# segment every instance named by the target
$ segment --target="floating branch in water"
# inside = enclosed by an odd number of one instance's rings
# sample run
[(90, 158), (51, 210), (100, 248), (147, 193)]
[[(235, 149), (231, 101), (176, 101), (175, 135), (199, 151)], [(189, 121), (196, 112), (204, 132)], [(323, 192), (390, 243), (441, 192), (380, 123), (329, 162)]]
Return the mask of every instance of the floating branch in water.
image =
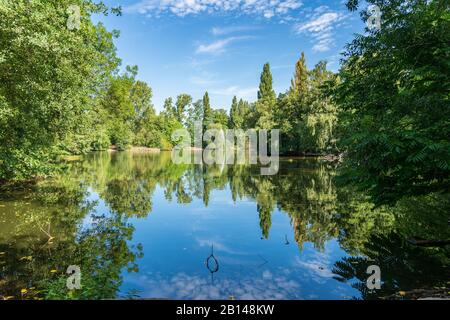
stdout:
[(215, 258), (213, 250), (213, 244), (211, 247), (211, 254), (206, 260), (206, 267), (207, 267), (211, 274), (215, 273), (219, 271), (219, 263), (217, 259)]

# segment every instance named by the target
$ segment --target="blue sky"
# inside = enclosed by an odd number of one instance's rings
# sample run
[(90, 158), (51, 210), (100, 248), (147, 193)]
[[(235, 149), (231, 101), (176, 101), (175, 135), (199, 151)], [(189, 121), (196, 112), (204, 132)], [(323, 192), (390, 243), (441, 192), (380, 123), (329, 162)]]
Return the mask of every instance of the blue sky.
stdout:
[(308, 66), (312, 68), (318, 61), (325, 59), (329, 61), (329, 68), (336, 71), (339, 67), (340, 52), (353, 37), (353, 33), (362, 33), (364, 25), (360, 20), (358, 13), (351, 13), (345, 8), (345, 0), (143, 0), (108, 0), (104, 2), (110, 6), (122, 5), (123, 15), (119, 17), (111, 16), (100, 18), (109, 30), (116, 29), (121, 31), (121, 37), (115, 40), (119, 55), (123, 61), (123, 65), (139, 65), (139, 79), (146, 81), (153, 89), (153, 100), (156, 110), (160, 111), (165, 98), (183, 93), (191, 94), (195, 100), (201, 98), (205, 90), (209, 92), (213, 108), (229, 109), (233, 95), (252, 101), (255, 100), (261, 71), (264, 63), (269, 62), (272, 70), (276, 93), (283, 92), (289, 87), (295, 64), (303, 50), (306, 54)]

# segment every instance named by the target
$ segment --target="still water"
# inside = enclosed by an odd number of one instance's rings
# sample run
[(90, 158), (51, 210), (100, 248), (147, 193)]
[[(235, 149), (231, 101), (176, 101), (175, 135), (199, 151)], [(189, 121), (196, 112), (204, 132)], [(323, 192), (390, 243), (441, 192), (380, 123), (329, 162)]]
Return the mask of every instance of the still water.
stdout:
[[(23, 189), (2, 192), (0, 199), (0, 297), (11, 299), (92, 299), (115, 298), (202, 299), (368, 299), (391, 295), (397, 291), (430, 286), (447, 280), (447, 253), (409, 246), (399, 234), (399, 217), (387, 209), (373, 207), (365, 196), (344, 188), (337, 188), (334, 183), (335, 169), (331, 164), (313, 159), (281, 159), (279, 173), (274, 176), (261, 176), (259, 168), (251, 165), (220, 166), (172, 164), (169, 152), (140, 154), (124, 153), (95, 153), (69, 164), (69, 171), (54, 179)], [(382, 290), (368, 290), (366, 269), (371, 265), (379, 265), (382, 272)], [(68, 290), (66, 269), (70, 265), (80, 266), (81, 274), (81, 290)]]

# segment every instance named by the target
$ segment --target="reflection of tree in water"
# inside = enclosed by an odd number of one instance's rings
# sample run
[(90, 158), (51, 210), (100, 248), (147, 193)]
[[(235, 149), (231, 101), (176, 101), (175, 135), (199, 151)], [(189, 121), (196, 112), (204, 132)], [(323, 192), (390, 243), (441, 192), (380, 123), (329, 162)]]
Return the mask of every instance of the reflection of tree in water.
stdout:
[(337, 237), (342, 248), (345, 249), (348, 253), (356, 255), (364, 250), (365, 246), (369, 243), (371, 235), (384, 235), (389, 233), (394, 229), (395, 218), (391, 209), (384, 207), (376, 207), (370, 202), (369, 198), (351, 189), (345, 188), (341, 188), (337, 194), (337, 213), (335, 220), (339, 227), (339, 233)]
[(259, 215), (260, 223), (262, 234), (265, 239), (269, 238), (269, 232), (271, 227), (272, 221), (271, 216), (273, 211), (275, 207), (275, 203), (274, 194), (276, 191), (273, 184), (267, 179), (263, 179), (255, 181), (256, 195), (255, 199), (257, 204), (257, 211)]
[(280, 177), (279, 185), (281, 198), (279, 202), (280, 209), (288, 213), (291, 218), (296, 240), (301, 248), (305, 242), (312, 242), (317, 249), (323, 249), (324, 243), (337, 235), (338, 229), (334, 219), (336, 212), (336, 191), (332, 182), (333, 176), (333, 171), (324, 165), (305, 162), (304, 166), (297, 168), (297, 172), (293, 171), (291, 175), (288, 174)]
[(148, 185), (137, 179), (127, 179), (123, 180), (114, 180), (108, 183), (104, 192), (100, 195), (104, 201), (109, 204), (111, 211), (122, 213), (131, 216), (145, 217), (152, 209), (151, 195), (152, 195), (155, 185)]
[(85, 177), (92, 183), (94, 189), (113, 211), (132, 216), (144, 216), (151, 212), (151, 196), (157, 184), (163, 188), (167, 200), (172, 201), (174, 197), (179, 204), (188, 204), (195, 198), (201, 199), (206, 207), (209, 203), (211, 191), (216, 190), (223, 190), (229, 185), (233, 200), (248, 198), (256, 202), (263, 237), (268, 238), (271, 225), (271, 216), (276, 207), (290, 215), (295, 231), (296, 239), (300, 247), (305, 242), (313, 242), (317, 248), (322, 248), (325, 241), (337, 234), (336, 227), (331, 218), (335, 211), (335, 192), (332, 183), (333, 171), (316, 161), (284, 162), (281, 174), (273, 176), (261, 176), (258, 166), (242, 165), (229, 166), (213, 165), (176, 165), (171, 162), (170, 153), (137, 155), (126, 153), (118, 153), (111, 156), (107, 154), (97, 154), (88, 162), (93, 164), (84, 169), (90, 175)]
[(258, 167), (235, 166), (230, 176), (230, 187), (234, 200), (247, 197), (256, 200), (263, 237), (268, 237), (271, 223), (271, 215), (276, 207), (290, 216), (294, 230), (296, 240), (300, 247), (306, 242), (312, 242), (318, 248), (323, 248), (325, 241), (337, 235), (337, 228), (333, 220), (335, 212), (336, 193), (332, 181), (334, 171), (319, 162), (306, 160), (301, 162), (297, 161), (290, 162), (283, 161), (278, 175), (272, 176), (260, 176)]
[[(348, 257), (336, 263), (334, 272), (339, 280), (352, 282), (354, 287), (360, 291), (363, 298), (370, 299), (387, 297), (399, 292), (406, 292), (418, 289), (434, 290), (438, 287), (445, 288), (447, 296), (449, 291), (450, 267), (450, 248), (445, 246), (439, 247), (420, 247), (412, 244), (407, 240), (419, 236), (429, 240), (450, 239), (450, 230), (447, 223), (447, 216), (450, 208), (448, 195), (431, 195), (423, 197), (403, 199), (393, 208), (380, 207), (376, 208), (363, 196), (350, 190), (344, 190), (340, 195), (339, 216), (340, 234), (338, 239), (342, 247), (349, 253), (362, 255), (364, 257)], [(371, 291), (367, 289), (366, 282), (368, 276), (365, 271), (369, 265), (378, 265), (381, 269), (382, 290)]]
[[(84, 176), (94, 188), (114, 211), (131, 215), (144, 216), (151, 211), (151, 197), (157, 185), (164, 189), (166, 198), (171, 202), (174, 197), (179, 204), (187, 204), (196, 198), (202, 200), (206, 207), (209, 203), (210, 195), (213, 190), (222, 190), (229, 186), (234, 202), (246, 198), (256, 201), (263, 236), (268, 236), (272, 212), (277, 208), (289, 215), (295, 232), (295, 237), (300, 247), (305, 242), (310, 242), (320, 249), (327, 240), (337, 237), (346, 250), (357, 252), (361, 250), (372, 233), (382, 230), (388, 231), (394, 227), (394, 210), (383, 207), (375, 208), (367, 197), (346, 188), (337, 189), (333, 183), (335, 169), (316, 160), (288, 161), (283, 159), (279, 174), (274, 176), (261, 176), (258, 166), (242, 165), (225, 166), (215, 165), (176, 165), (171, 162), (170, 153), (135, 155), (127, 153), (119, 153), (112, 156), (105, 154), (96, 154), (93, 159), (85, 163), (84, 175), (80, 169), (79, 175)], [(413, 209), (425, 202), (417, 200), (414, 204), (410, 201), (402, 205), (398, 212), (404, 213), (404, 222), (407, 217), (417, 220), (423, 213)], [(403, 228), (412, 223), (404, 223)]]
[[(121, 284), (121, 271), (125, 266), (131, 271), (136, 271), (135, 259), (140, 255), (141, 248), (130, 248), (127, 243), (132, 237), (133, 227), (126, 223), (126, 217), (115, 214), (108, 216), (94, 216), (96, 202), (85, 201), (86, 187), (73, 179), (52, 180), (52, 185), (42, 184), (27, 193), (27, 203), (23, 199), (9, 200), (7, 209), (1, 211), (10, 218), (16, 217), (8, 233), (1, 232), (0, 243), (0, 266), (0, 296), (15, 298), (29, 298), (40, 297), (64, 299), (69, 298), (91, 299), (114, 298)], [(66, 287), (66, 270), (69, 265), (81, 266), (83, 290), (69, 291)], [(90, 217), (96, 222), (89, 227), (82, 223), (84, 217)], [(50, 231), (53, 240), (49, 242), (49, 235), (46, 230)]]
[[(447, 249), (427, 248), (418, 247), (407, 243), (403, 237), (396, 234), (390, 234), (382, 237), (375, 236), (371, 237), (365, 246), (364, 251), (365, 257), (347, 257), (335, 263), (333, 271), (336, 275), (336, 279), (343, 282), (349, 281), (355, 289), (359, 290), (363, 299), (374, 299), (390, 296), (400, 291), (409, 291), (420, 288), (433, 289), (433, 287), (448, 287), (448, 279), (450, 279), (450, 253)], [(382, 285), (380, 290), (368, 290), (366, 283), (369, 276), (366, 272), (368, 265), (378, 265), (381, 270), (381, 277)]]
[[(448, 239), (447, 214), (450, 201), (442, 196), (400, 202), (396, 208), (374, 207), (366, 197), (347, 188), (337, 189), (333, 183), (335, 170), (315, 160), (290, 161), (282, 160), (279, 174), (274, 176), (261, 176), (258, 166), (242, 165), (229, 166), (207, 165), (176, 165), (172, 163), (170, 153), (135, 155), (131, 153), (97, 153), (90, 156), (88, 161), (72, 164), (71, 174), (61, 177), (50, 183), (41, 184), (36, 191), (18, 194), (16, 201), (11, 194), (4, 195), (7, 205), (1, 212), (18, 217), (5, 219), (16, 221), (10, 232), (0, 233), (0, 252), (7, 252), (7, 256), (0, 254), (0, 261), (4, 266), (1, 272), (0, 291), (17, 297), (21, 287), (30, 288), (33, 284), (45, 290), (40, 293), (52, 297), (68, 297), (69, 293), (65, 291), (65, 264), (81, 264), (85, 284), (90, 289), (83, 298), (101, 298), (114, 297), (120, 285), (120, 270), (127, 265), (133, 272), (135, 259), (139, 256), (139, 248), (128, 248), (127, 241), (132, 239), (133, 227), (127, 224), (127, 217), (146, 217), (152, 211), (152, 196), (158, 185), (163, 190), (167, 200), (187, 204), (198, 198), (208, 207), (212, 190), (222, 190), (229, 186), (234, 201), (250, 199), (256, 202), (263, 239), (269, 237), (273, 212), (277, 208), (289, 216), (299, 248), (306, 242), (313, 243), (316, 248), (323, 249), (327, 240), (337, 238), (341, 246), (350, 254), (364, 256), (368, 258), (347, 258), (336, 264), (335, 271), (341, 281), (356, 279), (355, 285), (365, 298), (376, 297), (365, 290), (366, 267), (377, 261), (382, 269), (383, 291), (377, 295), (388, 294), (397, 288), (420, 288), (429, 283), (439, 283), (445, 261), (442, 249), (418, 249), (404, 243), (405, 238), (416, 235), (426, 238), (433, 234), (440, 239)], [(87, 229), (82, 227), (83, 218), (94, 213), (95, 202), (89, 201), (88, 185), (112, 211), (108, 216), (97, 217), (95, 225)], [(48, 237), (39, 227), (45, 230), (50, 226), (53, 243), (48, 243)], [(410, 280), (415, 273), (418, 281)], [(423, 203), (433, 204), (432, 209)]]

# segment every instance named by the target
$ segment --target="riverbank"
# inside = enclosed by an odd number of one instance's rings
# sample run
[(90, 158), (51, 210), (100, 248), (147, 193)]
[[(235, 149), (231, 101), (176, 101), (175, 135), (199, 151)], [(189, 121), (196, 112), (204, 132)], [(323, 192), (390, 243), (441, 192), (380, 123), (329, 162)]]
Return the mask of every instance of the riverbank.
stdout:
[[(153, 148), (138, 146), (134, 146), (126, 150), (120, 150), (113, 146), (108, 149), (108, 152), (114, 153), (115, 152), (125, 152), (123, 151), (134, 153), (158, 153), (166, 151), (172, 151), (172, 149), (167, 149)], [(190, 151), (196, 152), (203, 151), (203, 149), (202, 148), (190, 147)]]
[[(280, 159), (293, 159), (291, 160), (300, 159), (315, 158), (337, 164), (343, 163), (344, 153), (334, 154), (325, 154), (327, 155), (319, 154), (306, 153), (304, 154), (281, 154)], [(0, 180), (0, 188), (7, 189), (23, 189), (35, 184), (40, 181), (44, 180), (49, 177), (37, 177), (35, 178), (21, 181), (7, 180)], [(173, 151), (169, 149), (152, 148), (140, 146), (134, 146), (124, 150), (120, 150), (114, 146), (108, 148), (107, 152), (112, 153), (125, 152), (129, 152), (133, 154), (158, 154), (162, 152)], [(83, 160), (83, 155), (66, 155), (59, 158), (61, 163), (66, 163), (75, 162)], [(190, 152), (202, 152), (203, 148), (194, 147), (190, 147)]]
[(116, 146), (111, 146), (108, 150), (110, 153), (126, 151), (134, 153), (157, 153), (161, 152), (161, 149), (157, 148), (153, 148), (143, 147), (134, 146), (126, 150), (120, 150), (115, 147)]
[[(339, 162), (339, 163), (343, 161), (344, 153), (334, 154), (323, 154), (305, 153), (303, 154), (280, 154), (280, 158), (290, 158), (294, 159), (311, 158), (317, 158), (328, 161), (333, 162)], [(126, 150), (119, 150), (113, 146), (108, 149), (108, 152), (121, 152), (125, 151), (135, 153), (157, 153), (167, 151), (172, 151), (172, 149), (149, 148), (149, 147), (134, 146)], [(190, 151), (195, 152), (201, 152), (205, 149), (196, 147), (190, 147)]]

